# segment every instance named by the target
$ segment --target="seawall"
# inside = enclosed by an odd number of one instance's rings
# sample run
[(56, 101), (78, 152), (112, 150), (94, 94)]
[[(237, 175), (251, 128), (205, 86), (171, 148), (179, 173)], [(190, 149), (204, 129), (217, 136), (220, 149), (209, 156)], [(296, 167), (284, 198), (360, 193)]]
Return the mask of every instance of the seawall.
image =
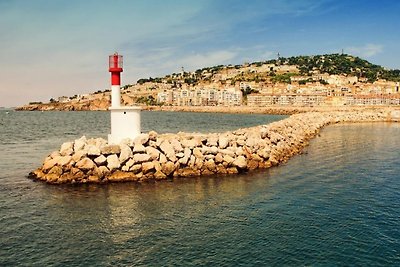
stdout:
[(198, 133), (159, 134), (153, 131), (140, 135), (133, 140), (127, 139), (117, 145), (111, 145), (101, 138), (94, 138), (88, 139), (84, 137), (61, 145), (60, 150), (52, 152), (44, 161), (41, 167), (30, 173), (29, 177), (54, 184), (69, 183), (101, 183), (127, 181), (142, 181), (173, 179), (180, 177), (200, 176), (218, 174), (232, 174), (249, 171), (260, 168), (268, 168), (286, 161), (294, 155), (299, 154), (312, 138), (316, 136), (321, 128), (329, 124), (345, 122), (369, 122), (400, 121), (400, 111), (380, 110), (373, 111), (319, 112), (312, 112), (293, 115), (286, 119), (268, 124), (221, 133), (202, 134)]

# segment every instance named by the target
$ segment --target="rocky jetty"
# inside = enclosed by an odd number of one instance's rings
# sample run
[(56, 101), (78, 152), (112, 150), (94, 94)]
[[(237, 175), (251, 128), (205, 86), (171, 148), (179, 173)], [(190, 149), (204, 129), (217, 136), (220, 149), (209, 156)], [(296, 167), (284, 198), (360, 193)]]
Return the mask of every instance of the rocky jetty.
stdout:
[(103, 138), (89, 139), (82, 137), (74, 141), (62, 144), (59, 151), (55, 151), (48, 156), (41, 167), (31, 173), (29, 177), (54, 184), (67, 183), (101, 183), (127, 181), (143, 181), (171, 179), (175, 178), (219, 174), (234, 174), (274, 166), (286, 161), (292, 156), (301, 152), (311, 138), (317, 135), (321, 128), (330, 124), (344, 122), (360, 122), (393, 121), (400, 118), (400, 112), (383, 111), (374, 111), (334, 112), (329, 113), (315, 112), (296, 114), (284, 120), (254, 127), (221, 133), (201, 134), (197, 133), (158, 134), (153, 131), (142, 134), (133, 140), (127, 139), (117, 145), (109, 144)]

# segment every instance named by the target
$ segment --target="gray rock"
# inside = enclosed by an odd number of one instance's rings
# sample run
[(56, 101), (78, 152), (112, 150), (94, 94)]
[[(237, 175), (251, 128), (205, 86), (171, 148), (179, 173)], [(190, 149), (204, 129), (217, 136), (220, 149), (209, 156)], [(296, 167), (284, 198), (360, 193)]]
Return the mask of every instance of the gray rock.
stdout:
[(236, 155), (240, 156), (245, 154), (243, 148), (242, 147), (238, 147), (235, 152)]
[(147, 154), (135, 154), (134, 153), (133, 158), (135, 162), (136, 163), (140, 163), (147, 162), (151, 160), (151, 157)]
[(220, 152), (218, 153), (221, 153), (223, 155), (228, 155), (232, 157), (236, 156), (235, 155), (235, 152), (229, 149), (222, 149), (218, 151)]
[(217, 146), (218, 144), (218, 137), (216, 136), (209, 136), (207, 139), (207, 146)]
[(163, 164), (161, 163), (166, 163), (168, 160), (164, 154), (162, 153), (160, 153), (159, 160), (160, 163)]
[(129, 170), (135, 174), (140, 173), (142, 169), (142, 165), (140, 164), (135, 164), (131, 166)]
[(170, 142), (170, 143), (175, 151), (176, 152), (183, 152), (184, 150), (181, 144), (178, 140), (174, 139), (173, 138)]
[(106, 175), (110, 173), (109, 169), (105, 166), (101, 166), (97, 168), (97, 174), (101, 179), (105, 177)]
[(103, 155), (102, 155), (98, 156), (98, 157), (94, 159), (94, 161), (97, 165), (98, 166), (106, 165), (107, 162), (107, 158)]
[(232, 165), (241, 169), (245, 169), (247, 166), (247, 161), (245, 157), (244, 156), (240, 156), (236, 158), (232, 163)]
[(155, 166), (153, 162), (146, 162), (142, 163), (142, 171), (145, 175), (147, 173), (155, 170)]
[(73, 148), (73, 142), (66, 142), (61, 145), (60, 151), (60, 155), (63, 156), (67, 156), (72, 155), (74, 151)]
[(144, 153), (146, 152), (146, 148), (139, 142), (137, 142), (136, 144), (135, 142), (132, 152), (135, 153)]
[(87, 150), (87, 155), (90, 156), (100, 156), (101, 152), (99, 147), (97, 147), (94, 145), (87, 145), (85, 148), (86, 152)]
[(260, 140), (258, 140), (255, 138), (248, 138), (245, 143), (245, 145), (249, 147), (253, 147), (257, 145), (259, 141)]
[(80, 138), (75, 140), (74, 142), (74, 146), (73, 148), (75, 152), (83, 150), (86, 144), (87, 140), (85, 136), (83, 136)]
[(96, 165), (95, 164), (91, 159), (87, 158), (84, 158), (82, 159), (78, 162), (77, 162), (75, 166), (80, 169), (83, 170), (90, 170), (94, 169)]
[(233, 163), (233, 162), (235, 159), (229, 155), (224, 155), (223, 157), (223, 161), (229, 164)]
[(163, 153), (164, 153), (167, 158), (173, 162), (175, 162), (177, 159), (175, 153), (175, 151), (173, 147), (169, 142), (165, 140), (165, 141), (161, 143), (160, 148)]
[(75, 152), (72, 156), (72, 160), (75, 162), (77, 162), (83, 158), (87, 155), (87, 152), (83, 150), (82, 150)]
[(143, 134), (139, 134), (134, 140), (135, 145), (137, 143), (139, 143), (143, 145), (147, 143), (149, 140), (149, 134), (141, 133)]
[(55, 157), (44, 162), (42, 168), (42, 170), (46, 172), (47, 171), (48, 171), (58, 163), (61, 157), (62, 156), (58, 156), (56, 157)]
[(204, 157), (206, 160), (213, 159), (214, 161), (215, 156), (212, 154), (207, 154), (209, 155), (205, 155)]
[(169, 175), (174, 172), (175, 168), (175, 166), (172, 162), (168, 161), (170, 162), (166, 162), (165, 164), (161, 164), (162, 172), (168, 176)]
[(158, 133), (154, 131), (150, 131), (148, 134), (149, 136), (149, 140), (154, 141), (156, 141), (158, 134)]
[(204, 163), (204, 165), (207, 169), (211, 171), (215, 171), (216, 170), (216, 166), (214, 160), (210, 159), (208, 160)]
[(145, 152), (151, 157), (151, 160), (158, 160), (160, 155), (160, 151), (153, 147), (149, 146), (145, 148)]
[(162, 171), (158, 170), (157, 170), (154, 175), (155, 178), (158, 179), (158, 180), (167, 178), (167, 177)]
[(222, 136), (220, 136), (218, 141), (219, 147), (220, 149), (224, 149), (228, 146), (229, 142), (230, 141), (228, 137)]
[(265, 159), (268, 159), (270, 155), (270, 150), (266, 148), (264, 148), (259, 150), (258, 149), (257, 153), (259, 156)]
[(201, 159), (204, 157), (203, 154), (200, 149), (196, 147), (196, 148), (193, 149), (193, 153), (192, 153), (196, 158)]
[(184, 157), (184, 153), (182, 152), (178, 152), (180, 153), (176, 153), (176, 157), (180, 158)]
[(61, 156), (58, 161), (57, 164), (57, 165), (61, 166), (65, 166), (71, 163), (72, 161), (72, 156)]
[(131, 149), (128, 145), (124, 144), (121, 144), (120, 147), (121, 151), (119, 157), (120, 164), (124, 164), (127, 160), (133, 157), (133, 154)]
[(121, 151), (121, 149), (119, 145), (107, 145), (101, 148), (101, 154), (106, 155), (115, 154), (119, 154)]
[(132, 158), (130, 159), (126, 162), (124, 166), (126, 166), (129, 170), (135, 163), (134, 158), (133, 160)]
[(236, 140), (236, 141), (239, 146), (242, 146), (246, 144), (246, 140), (245, 137), (241, 137)]
[(107, 157), (107, 168), (111, 171), (115, 169), (119, 169), (121, 165), (117, 155), (116, 154), (112, 154)]
[(223, 160), (223, 157), (221, 153), (217, 153), (217, 155), (216, 155), (214, 160), (215, 160), (216, 163), (220, 163), (223, 162), (224, 158)]
[(183, 147), (188, 147), (186, 148), (192, 149), (196, 147), (197, 147), (198, 143), (197, 144), (196, 140), (192, 139), (183, 139), (182, 138), (181, 143)]

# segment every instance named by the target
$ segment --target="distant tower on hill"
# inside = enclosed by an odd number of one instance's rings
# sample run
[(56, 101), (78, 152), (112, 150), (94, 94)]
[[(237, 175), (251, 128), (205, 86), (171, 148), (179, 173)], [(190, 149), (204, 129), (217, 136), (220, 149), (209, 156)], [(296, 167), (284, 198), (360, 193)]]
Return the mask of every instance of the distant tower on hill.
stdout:
[(277, 56), (277, 61), (276, 59), (277, 65), (280, 65), (281, 61), (280, 63), (280, 54), (278, 51)]
[(115, 54), (109, 56), (109, 71), (111, 74), (111, 105), (110, 109), (111, 115), (111, 134), (108, 135), (108, 142), (116, 144), (120, 143), (124, 139), (128, 138), (133, 139), (141, 133), (141, 125), (140, 112), (141, 108), (134, 106), (121, 106), (121, 95), (120, 97), (121, 84), (120, 73), (123, 72), (123, 57), (117, 53), (113, 53)]

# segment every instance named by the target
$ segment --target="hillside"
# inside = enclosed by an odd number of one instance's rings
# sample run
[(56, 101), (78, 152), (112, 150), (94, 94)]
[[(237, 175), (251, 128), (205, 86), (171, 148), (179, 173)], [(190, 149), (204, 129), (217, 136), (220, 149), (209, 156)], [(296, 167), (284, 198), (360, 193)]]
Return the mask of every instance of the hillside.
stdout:
[[(236, 65), (222, 65), (207, 67), (190, 72), (183, 71), (160, 77), (139, 79), (135, 85), (128, 84), (122, 87), (122, 100), (125, 105), (151, 105), (164, 104), (157, 101), (157, 93), (169, 90), (198, 89), (205, 88), (219, 90), (229, 87), (242, 91), (245, 98), (247, 94), (255, 93), (268, 88), (270, 93), (296, 93), (296, 91), (289, 92), (285, 85), (293, 84), (297, 89), (306, 88), (302, 92), (312, 93), (318, 87), (320, 92), (322, 87), (326, 86), (326, 91), (335, 89), (331, 87), (353, 86), (360, 91), (362, 87), (367, 87), (378, 81), (392, 85), (400, 80), (400, 70), (389, 70), (360, 58), (346, 54), (327, 54), (325, 55), (282, 57), (276, 59)], [(57, 100), (51, 99), (49, 103), (33, 103), (16, 109), (19, 110), (107, 110), (110, 100), (109, 90), (99, 91), (88, 95), (68, 97), (61, 97)]]
[[(233, 70), (238, 70), (239, 73), (228, 79), (232, 81), (252, 81), (261, 82), (269, 79), (273, 82), (285, 81), (290, 82), (284, 77), (276, 77), (279, 72), (280, 67), (287, 66), (296, 67), (290, 70), (294, 72), (282, 71), (292, 75), (297, 74), (305, 76), (311, 76), (314, 74), (321, 74), (355, 76), (359, 78), (366, 78), (368, 82), (373, 82), (379, 79), (384, 79), (388, 81), (400, 81), (400, 70), (388, 70), (378, 65), (373, 64), (361, 58), (346, 54), (326, 54), (326, 55), (283, 57), (276, 59), (243, 64), (241, 65), (221, 65), (199, 69), (193, 72), (174, 73), (163, 77), (143, 79), (137, 81), (140, 85), (147, 82), (160, 83), (165, 82), (171, 84), (178, 82), (182, 82), (182, 75), (184, 83), (194, 85), (214, 80), (219, 74)], [(255, 75), (251, 75), (252, 71), (245, 73), (249, 69), (260, 69)]]

